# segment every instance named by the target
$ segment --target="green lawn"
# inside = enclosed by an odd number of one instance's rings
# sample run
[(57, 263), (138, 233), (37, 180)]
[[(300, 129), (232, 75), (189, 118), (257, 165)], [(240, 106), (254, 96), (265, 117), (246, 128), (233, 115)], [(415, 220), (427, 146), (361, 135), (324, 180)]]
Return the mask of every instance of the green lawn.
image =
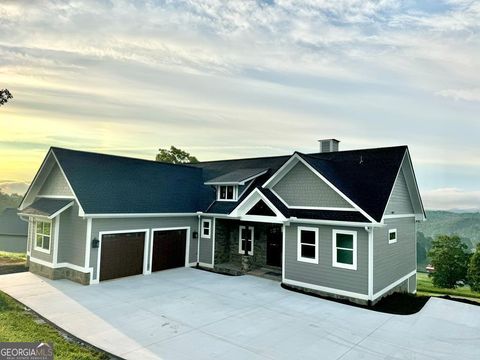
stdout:
[(109, 359), (109, 356), (94, 349), (87, 347), (67, 338), (49, 324), (45, 323), (32, 313), (25, 310), (23, 306), (15, 301), (10, 297), (2, 292), (0, 292), (0, 342), (45, 342), (54, 344), (54, 355), (55, 359), (87, 360), (104, 359)]
[(431, 280), (428, 276), (428, 274), (422, 273), (417, 273), (417, 294), (419, 295), (438, 296), (447, 295), (451, 296), (471, 299), (476, 301), (480, 301), (480, 293), (472, 292), (469, 286), (464, 286), (453, 289), (440, 288), (434, 287)]
[(25, 271), (27, 270), (26, 265), (26, 253), (19, 253), (1, 252), (0, 250), (0, 275)]

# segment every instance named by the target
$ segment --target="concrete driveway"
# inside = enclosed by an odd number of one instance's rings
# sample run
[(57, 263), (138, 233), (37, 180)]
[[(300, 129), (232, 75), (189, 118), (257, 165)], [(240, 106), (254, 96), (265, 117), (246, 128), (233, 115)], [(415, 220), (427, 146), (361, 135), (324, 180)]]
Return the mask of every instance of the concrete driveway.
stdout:
[(419, 314), (408, 316), (400, 316), (378, 313), (300, 294), (282, 289), (277, 282), (250, 276), (230, 277), (188, 268), (182, 268), (105, 282), (87, 287), (66, 280), (52, 281), (27, 273), (0, 276), (0, 289), (72, 334), (96, 346), (126, 359), (387, 359), (480, 359), (480, 307), (432, 298)]

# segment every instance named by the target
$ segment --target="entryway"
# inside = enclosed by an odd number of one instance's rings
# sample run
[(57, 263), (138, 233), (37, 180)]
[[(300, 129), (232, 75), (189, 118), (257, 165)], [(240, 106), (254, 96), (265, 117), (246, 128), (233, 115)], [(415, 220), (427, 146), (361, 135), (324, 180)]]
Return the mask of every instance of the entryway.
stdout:
[(273, 226), (267, 229), (266, 252), (266, 265), (276, 267), (282, 267), (282, 228), (279, 226)]

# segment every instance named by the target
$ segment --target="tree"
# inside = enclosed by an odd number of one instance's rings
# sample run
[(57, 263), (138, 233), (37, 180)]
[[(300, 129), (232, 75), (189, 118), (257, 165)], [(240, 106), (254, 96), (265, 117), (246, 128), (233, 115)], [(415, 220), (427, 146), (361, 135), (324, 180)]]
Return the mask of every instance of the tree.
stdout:
[(5, 193), (0, 188), (0, 214), (4, 209), (9, 208), (16, 208), (19, 206), (22, 199), (22, 196), (21, 196), (17, 194), (13, 194), (9, 195)]
[(433, 285), (437, 287), (450, 288), (455, 288), (458, 282), (466, 280), (467, 270), (467, 266), (469, 255), (467, 252), (468, 246), (461, 241), (460, 237), (456, 235), (451, 236), (441, 235), (432, 241), (432, 247), (428, 253), (435, 270), (433, 273), (429, 274), (432, 278)]
[(1, 106), (7, 103), (9, 99), (13, 99), (13, 97), (9, 90), (7, 89), (1, 89), (0, 92), (0, 106)]
[(196, 157), (192, 156), (187, 152), (175, 147), (172, 145), (169, 150), (167, 149), (159, 149), (159, 153), (156, 156), (156, 161), (176, 164), (193, 163), (198, 163), (198, 159)]
[(467, 275), (468, 282), (470, 286), (473, 291), (480, 292), (480, 243), (478, 243), (476, 247), (475, 253), (471, 256), (469, 263)]

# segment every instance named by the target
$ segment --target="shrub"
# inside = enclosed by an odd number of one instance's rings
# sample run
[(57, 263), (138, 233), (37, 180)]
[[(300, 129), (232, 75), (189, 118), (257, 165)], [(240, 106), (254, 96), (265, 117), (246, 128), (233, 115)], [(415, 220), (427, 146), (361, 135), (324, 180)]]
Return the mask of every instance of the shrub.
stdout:
[(469, 285), (473, 291), (480, 292), (480, 242), (476, 247), (475, 253), (471, 256), (469, 263), (467, 276)]
[(461, 241), (460, 237), (453, 235), (455, 236), (440, 235), (433, 240), (431, 249), (428, 254), (435, 269), (435, 271), (429, 275), (432, 277), (432, 282), (435, 287), (451, 288), (455, 288), (458, 282), (466, 280), (467, 274), (467, 266), (469, 258), (469, 254), (467, 253), (468, 247)]

